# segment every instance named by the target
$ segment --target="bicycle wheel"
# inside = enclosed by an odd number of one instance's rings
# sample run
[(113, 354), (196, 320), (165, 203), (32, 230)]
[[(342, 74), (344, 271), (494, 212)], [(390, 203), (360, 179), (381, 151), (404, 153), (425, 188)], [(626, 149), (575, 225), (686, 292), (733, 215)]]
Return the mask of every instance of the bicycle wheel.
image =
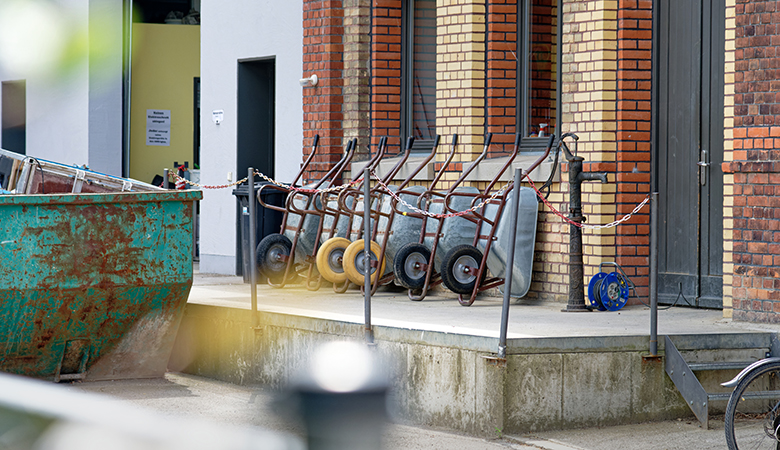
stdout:
[(727, 445), (730, 450), (737, 450), (780, 449), (780, 382), (780, 361), (772, 361), (749, 372), (736, 386), (730, 397), (725, 414), (725, 429)]

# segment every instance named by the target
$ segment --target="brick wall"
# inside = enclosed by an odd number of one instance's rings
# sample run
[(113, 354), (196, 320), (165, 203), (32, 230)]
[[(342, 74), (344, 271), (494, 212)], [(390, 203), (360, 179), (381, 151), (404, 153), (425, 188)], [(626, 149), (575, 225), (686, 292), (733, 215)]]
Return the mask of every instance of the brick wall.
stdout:
[[(603, 169), (616, 169), (617, 191), (615, 195), (617, 219), (629, 213), (650, 193), (651, 167), (651, 103), (652, 69), (651, 65), (652, 51), (652, 0), (621, 0), (619, 4), (617, 37), (618, 49), (616, 121), (617, 119), (617, 143), (616, 166), (609, 165)], [(650, 206), (646, 207), (624, 224), (617, 227), (616, 234), (617, 261), (636, 285), (639, 296), (646, 299), (649, 293), (649, 238)], [(590, 170), (602, 170), (597, 165)]]
[(733, 253), (734, 245), (733, 221), (734, 209), (734, 175), (726, 169), (734, 159), (734, 135), (733, 131), (734, 123), (735, 79), (736, 75), (735, 70), (736, 22), (736, 0), (726, 0), (725, 26), (724, 91), (724, 154), (723, 158), (724, 188), (723, 211), (724, 220), (723, 235), (723, 307), (724, 317), (733, 318), (733, 295), (734, 275)]
[(731, 296), (734, 319), (778, 323), (780, 319), (780, 236), (780, 191), (776, 187), (780, 182), (780, 99), (777, 93), (780, 85), (776, 75), (778, 56), (776, 45), (780, 20), (776, 1), (738, 0), (733, 4), (735, 39), (732, 149), (723, 165), (729, 182), (727, 187), (730, 197), (726, 206), (733, 214), (733, 221), (726, 220), (724, 232), (730, 239), (729, 244), (733, 251), (733, 270)]
[[(459, 171), (463, 162), (473, 161), (481, 151), (484, 143), (485, 125), (485, 65), (486, 9), (484, 0), (442, 0), (438, 2), (437, 21), (438, 26), (437, 69), (437, 133), (443, 136), (459, 135), (459, 149), (454, 161), (459, 162), (452, 167)], [(455, 180), (459, 173), (449, 173), (444, 176), (443, 180)]]
[[(586, 158), (586, 170), (610, 172), (610, 183), (585, 182), (583, 186), (583, 208), (590, 224), (608, 223), (631, 211), (648, 193), (650, 180), (651, 0), (564, 0), (561, 15), (563, 30), (562, 61), (546, 61), (549, 70), (561, 71), (563, 110), (554, 111), (556, 122), (560, 121), (561, 132), (574, 131), (580, 135), (579, 153)], [(370, 135), (373, 144), (386, 135), (394, 151), (401, 145), (401, 47), (402, 17), (400, 0), (374, 0), (370, 7), (365, 0), (344, 0), (344, 2), (304, 2), (304, 76), (317, 71), (322, 84), (304, 91), (305, 135), (309, 140), (316, 131), (327, 138), (324, 165), (336, 160), (345, 137)], [(436, 130), (449, 145), (452, 133), (459, 134), (458, 164), (445, 180), (453, 181), (465, 164), (481, 152), (485, 131), (494, 132), (495, 152), (508, 151), (516, 131), (517, 24), (518, 0), (439, 0), (437, 4), (437, 43)], [(647, 296), (649, 264), (649, 207), (626, 224), (607, 230), (584, 232), (585, 282), (597, 271), (600, 262), (617, 260), (640, 288), (640, 295)], [(568, 285), (568, 225), (546, 208), (541, 210), (531, 297), (566, 301)], [(568, 211), (568, 187), (565, 182), (554, 185), (550, 200), (559, 211)], [(370, 104), (366, 105), (366, 68), (359, 63), (370, 61)], [(370, 56), (366, 53), (364, 33), (371, 24)], [(442, 160), (451, 147), (442, 144), (438, 160)]]
[(487, 106), (486, 110), (488, 131), (494, 134), (491, 155), (495, 152), (510, 152), (513, 144), (516, 131), (517, 75), (517, 19), (518, 9), (516, 0), (493, 0), (487, 6), (487, 47), (486, 98)]
[(343, 99), (343, 132), (345, 141), (357, 137), (359, 144), (359, 152), (365, 152), (371, 136), (369, 71), (370, 59), (370, 0), (344, 0), (344, 6)]
[(401, 29), (402, 13), (400, 0), (375, 0), (373, 8), (373, 23), (372, 27), (373, 41), (371, 45), (372, 55), (371, 65), (372, 69), (371, 122), (373, 143), (377, 144), (381, 137), (387, 136), (389, 140), (389, 145), (398, 148), (401, 142), (400, 132), (401, 106)]
[(319, 80), (317, 87), (303, 87), (304, 137), (304, 158), (310, 153), (311, 141), (316, 133), (320, 135), (319, 149), (315, 158), (305, 176), (307, 180), (320, 179), (342, 155), (343, 129), (343, 74), (344, 28), (343, 24), (344, 12), (342, 1), (323, 1), (303, 0), (303, 77), (318, 74)]
[[(614, 176), (618, 156), (617, 137), (618, 19), (618, 1), (568, 0), (564, 2), (563, 18), (562, 101), (562, 132), (575, 132), (579, 137), (579, 152), (585, 159), (585, 170), (610, 172), (609, 184), (594, 182), (583, 183), (582, 191), (583, 212), (589, 224), (604, 224), (613, 221), (617, 212), (615, 193), (619, 190)], [(585, 267), (585, 283), (597, 272), (600, 262), (616, 260), (616, 230), (611, 228), (602, 230), (583, 230), (583, 251)], [(562, 212), (567, 210), (569, 198), (565, 194), (565, 203), (560, 204)], [(568, 239), (562, 250), (568, 253)], [(562, 231), (568, 231), (568, 224)]]

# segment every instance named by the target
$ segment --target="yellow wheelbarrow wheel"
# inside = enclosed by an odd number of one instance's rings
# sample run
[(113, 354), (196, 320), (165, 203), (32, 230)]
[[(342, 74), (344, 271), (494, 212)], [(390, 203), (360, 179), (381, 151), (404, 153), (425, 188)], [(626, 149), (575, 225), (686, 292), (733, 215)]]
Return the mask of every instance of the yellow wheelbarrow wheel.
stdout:
[[(362, 239), (351, 243), (346, 249), (344, 253), (343, 264), (344, 271), (351, 282), (363, 286), (365, 278), (364, 265), (365, 251), (365, 243)], [(374, 283), (378, 274), (384, 273), (385, 265), (384, 257), (379, 265), (372, 264), (369, 270), (370, 276), (370, 282)], [(373, 264), (376, 262), (381, 249), (378, 243), (374, 241), (370, 241), (370, 253), (369, 257)]]
[(347, 280), (347, 276), (342, 265), (346, 248), (352, 243), (348, 239), (341, 237), (333, 237), (324, 242), (319, 249), (316, 256), (316, 262), (317, 268), (322, 277), (326, 280), (333, 283), (342, 283)]

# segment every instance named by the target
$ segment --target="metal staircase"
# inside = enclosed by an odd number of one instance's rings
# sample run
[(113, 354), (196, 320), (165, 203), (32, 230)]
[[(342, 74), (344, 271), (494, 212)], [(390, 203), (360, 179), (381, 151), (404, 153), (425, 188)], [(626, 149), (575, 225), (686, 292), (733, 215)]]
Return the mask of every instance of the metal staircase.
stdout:
[(780, 356), (780, 342), (774, 333), (741, 333), (738, 334), (665, 336), (665, 370), (690, 408), (699, 420), (703, 428), (707, 429), (712, 402), (725, 403), (729, 398), (731, 391), (723, 388), (718, 384), (729, 380), (749, 364), (766, 357)]

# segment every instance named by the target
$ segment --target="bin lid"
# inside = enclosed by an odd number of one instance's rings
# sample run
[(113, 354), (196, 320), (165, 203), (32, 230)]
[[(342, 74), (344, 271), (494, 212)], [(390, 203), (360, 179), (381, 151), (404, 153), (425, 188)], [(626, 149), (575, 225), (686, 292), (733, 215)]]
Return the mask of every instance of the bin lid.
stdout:
[[(249, 193), (248, 183), (244, 182), (236, 187), (232, 192), (234, 196), (241, 196), (248, 197)], [(254, 186), (256, 191), (263, 186), (271, 183), (267, 181), (256, 181)]]

